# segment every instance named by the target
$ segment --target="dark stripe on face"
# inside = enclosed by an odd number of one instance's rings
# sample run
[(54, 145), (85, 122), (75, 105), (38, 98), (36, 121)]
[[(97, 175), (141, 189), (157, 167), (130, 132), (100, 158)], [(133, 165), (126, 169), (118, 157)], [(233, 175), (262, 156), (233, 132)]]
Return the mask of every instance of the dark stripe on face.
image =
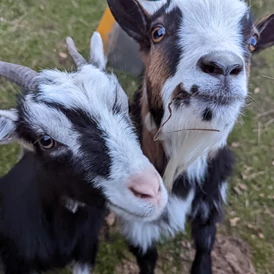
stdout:
[(163, 64), (163, 66), (167, 66), (170, 74), (169, 76), (174, 76), (176, 72), (180, 59), (182, 55), (182, 48), (180, 44), (180, 37), (179, 33), (182, 21), (183, 15), (181, 10), (176, 6), (171, 12), (167, 13), (165, 11), (166, 7), (165, 6), (157, 12), (151, 19), (151, 26), (152, 28), (160, 22), (164, 26), (166, 31), (166, 35), (164, 39), (157, 45), (155, 45), (155, 50), (160, 47), (165, 57), (166, 62), (167, 60), (167, 64)]
[(90, 168), (89, 172), (94, 173), (94, 176), (98, 176), (109, 177), (110, 173), (111, 162), (110, 153), (105, 141), (106, 133), (98, 126), (99, 122), (95, 118), (91, 117), (86, 113), (80, 109), (68, 109), (59, 104), (49, 103), (45, 104), (60, 111), (72, 122), (73, 128), (79, 136), (78, 140), (80, 144), (81, 150), (84, 156), (85, 166), (89, 166)]
[(176, 108), (178, 108), (182, 106), (189, 106), (191, 102), (191, 94), (190, 94), (184, 89), (183, 84), (179, 84), (174, 91), (172, 96), (172, 100), (175, 107)]
[(166, 29), (166, 35), (161, 42), (153, 44), (147, 57), (147, 61), (145, 62), (146, 70), (146, 81), (149, 110), (158, 128), (160, 126), (164, 112), (161, 92), (164, 84), (169, 78), (175, 75), (182, 53), (182, 49), (179, 42), (180, 37), (179, 35), (180, 25), (182, 21), (182, 11), (178, 8), (174, 8), (171, 12), (167, 13), (165, 11), (169, 5), (168, 3), (151, 17), (151, 30), (160, 24)]
[(154, 120), (157, 127), (159, 128), (161, 124), (162, 119), (164, 114), (163, 104), (161, 98), (162, 97), (158, 97), (158, 101), (156, 98), (153, 98), (153, 88), (151, 84), (151, 82), (148, 78), (147, 83), (147, 92), (148, 100), (149, 110)]

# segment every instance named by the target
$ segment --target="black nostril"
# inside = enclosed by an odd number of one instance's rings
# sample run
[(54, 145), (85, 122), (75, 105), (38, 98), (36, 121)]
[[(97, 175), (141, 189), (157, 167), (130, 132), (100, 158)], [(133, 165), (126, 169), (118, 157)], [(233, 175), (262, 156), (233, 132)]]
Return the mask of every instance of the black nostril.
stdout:
[(228, 76), (232, 75), (236, 76), (240, 74), (243, 70), (244, 67), (242, 59), (234, 53), (230, 52), (214, 51), (216, 52), (211, 52), (211, 53), (201, 57), (198, 62), (197, 65), (204, 73), (209, 74), (215, 76), (221, 76), (219, 75)]
[(227, 68), (226, 75), (238, 75), (242, 72), (243, 68), (243, 66), (238, 64), (231, 66)]
[(204, 73), (211, 74), (219, 75), (223, 75), (224, 73), (224, 71), (222, 67), (216, 63), (212, 62), (202, 61), (200, 65), (200, 67)]

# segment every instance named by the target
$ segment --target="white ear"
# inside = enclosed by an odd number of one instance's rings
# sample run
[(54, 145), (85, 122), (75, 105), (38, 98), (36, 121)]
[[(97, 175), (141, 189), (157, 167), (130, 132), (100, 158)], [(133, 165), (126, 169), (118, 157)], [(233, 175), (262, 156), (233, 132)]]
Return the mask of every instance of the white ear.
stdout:
[(139, 0), (139, 2), (144, 9), (145, 9), (147, 13), (151, 15), (155, 13), (163, 6), (167, 3), (167, 0), (152, 0), (154, 1), (148, 0)]
[(15, 139), (16, 124), (15, 123), (18, 119), (18, 114), (16, 110), (14, 109), (10, 109), (12, 110), (0, 110), (0, 144), (7, 144), (13, 142)]
[(95, 65), (101, 70), (105, 70), (107, 61), (104, 54), (104, 48), (102, 39), (101, 35), (97, 32), (94, 32), (94, 33), (91, 38), (90, 47), (90, 58), (91, 62)]

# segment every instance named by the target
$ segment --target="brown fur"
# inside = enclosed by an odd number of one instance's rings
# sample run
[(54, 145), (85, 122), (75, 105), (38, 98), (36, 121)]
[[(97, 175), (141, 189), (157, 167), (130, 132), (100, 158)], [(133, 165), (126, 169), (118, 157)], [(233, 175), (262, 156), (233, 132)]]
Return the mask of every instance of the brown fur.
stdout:
[[(145, 66), (144, 83), (145, 88), (142, 92), (142, 98), (140, 103), (142, 108), (142, 124), (144, 125), (142, 134), (144, 139), (142, 140), (144, 153), (156, 167), (159, 173), (163, 174), (167, 163), (167, 161), (163, 146), (160, 141), (154, 141), (154, 137), (158, 130), (162, 121), (162, 117), (164, 113), (164, 109), (161, 92), (166, 81), (174, 75), (181, 52), (179, 48), (176, 45), (177, 37), (171, 34), (177, 33), (178, 23), (182, 15), (177, 9), (167, 16), (159, 15), (159, 16), (155, 14), (151, 19), (150, 25), (152, 29), (157, 26), (162, 25), (166, 30), (166, 36), (158, 43), (153, 43), (151, 40), (151, 45), (148, 51), (142, 51), (142, 58)], [(145, 127), (145, 118), (149, 112), (156, 125), (155, 131), (151, 132)]]
[(145, 80), (147, 87), (148, 98), (150, 106), (151, 107), (155, 107), (156, 109), (164, 107), (163, 106), (163, 105), (161, 93), (163, 86), (166, 80), (170, 77), (170, 73), (169, 69), (167, 65), (168, 61), (165, 56), (164, 51), (161, 47), (157, 50), (153, 50), (152, 48), (147, 58), (147, 62), (145, 65), (147, 69), (146, 70)]
[[(167, 164), (166, 156), (164, 150), (164, 149), (160, 141), (154, 141), (154, 137), (156, 133), (156, 129), (150, 132), (145, 125), (144, 125), (142, 130), (142, 148), (143, 152), (149, 159), (155, 167), (160, 174), (163, 175), (165, 168)], [(140, 104), (142, 109), (141, 112), (141, 118), (144, 124), (145, 118), (149, 112), (147, 99), (143, 92), (143, 94)]]

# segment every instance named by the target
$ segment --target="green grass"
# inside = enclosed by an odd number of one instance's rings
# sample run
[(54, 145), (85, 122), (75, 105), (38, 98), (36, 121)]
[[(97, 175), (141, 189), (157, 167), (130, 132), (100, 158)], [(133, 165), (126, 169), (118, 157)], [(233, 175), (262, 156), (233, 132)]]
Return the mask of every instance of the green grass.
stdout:
[[(229, 235), (238, 235), (248, 243), (252, 251), (254, 263), (258, 274), (266, 274), (273, 273), (274, 265), (274, 239), (273, 235), (274, 219), (274, 112), (268, 112), (274, 110), (274, 80), (263, 77), (262, 75), (274, 77), (274, 48), (254, 57), (250, 85), (250, 100), (242, 118), (234, 130), (229, 140), (236, 154), (237, 164), (234, 176), (230, 180), (230, 192), (225, 223), (220, 227), (220, 231)], [(66, 53), (65, 37), (69, 35), (73, 37), (80, 52), (87, 56), (90, 36), (97, 26), (106, 5), (104, 0), (96, 0), (1, 0), (0, 5), (0, 60), (18, 63), (29, 66), (36, 69), (53, 67), (71, 69), (71, 60), (61, 53)], [(96, 273), (105, 274), (115, 273), (116, 266), (125, 260), (132, 260), (132, 256), (126, 251), (126, 246), (122, 238), (112, 231), (110, 240), (102, 243), (100, 249)], [(163, 273), (182, 273), (182, 264), (180, 256), (184, 251), (180, 242), (186, 236), (178, 235), (176, 239), (164, 242), (159, 245), (161, 257), (159, 264)], [(6, 174), (15, 162), (19, 150), (17, 145), (0, 146), (0, 175)], [(8, 108), (15, 105), (15, 99), (18, 89), (0, 78), (0, 108)], [(252, 7), (256, 15), (261, 16), (274, 10), (273, 0), (252, 0)], [(138, 85), (135, 79), (125, 74), (116, 71), (124, 88), (131, 94), (136, 89)], [(229, 220), (239, 216), (239, 221), (235, 227), (231, 227)], [(64, 269), (63, 274), (70, 273)]]

